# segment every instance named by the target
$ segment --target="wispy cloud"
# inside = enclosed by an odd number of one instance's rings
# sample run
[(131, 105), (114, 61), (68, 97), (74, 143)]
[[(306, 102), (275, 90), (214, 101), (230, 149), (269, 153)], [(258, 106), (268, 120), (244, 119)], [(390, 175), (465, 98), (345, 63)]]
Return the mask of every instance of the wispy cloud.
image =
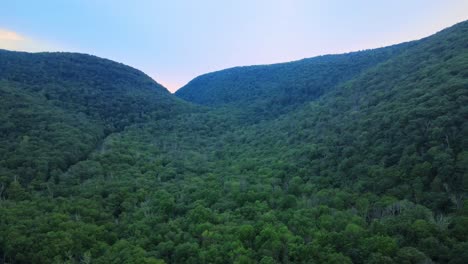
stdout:
[(49, 43), (44, 41), (29, 37), (17, 32), (3, 28), (0, 28), (0, 49), (35, 52), (42, 51), (50, 51), (58, 49)]
[(0, 29), (0, 41), (21, 41), (25, 39), (22, 36), (15, 32), (4, 29)]

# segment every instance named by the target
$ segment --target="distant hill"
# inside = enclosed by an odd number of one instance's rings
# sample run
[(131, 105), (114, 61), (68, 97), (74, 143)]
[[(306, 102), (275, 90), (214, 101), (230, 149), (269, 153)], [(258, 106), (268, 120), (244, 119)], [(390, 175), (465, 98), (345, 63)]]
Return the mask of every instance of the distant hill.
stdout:
[(171, 105), (176, 101), (165, 88), (140, 71), (123, 64), (85, 54), (71, 53), (29, 53), (0, 50), (0, 80), (8, 81), (13, 86), (17, 86), (24, 91), (31, 93), (65, 109), (76, 111), (87, 115), (105, 120), (117, 127), (122, 127), (129, 123), (136, 121), (146, 114), (157, 111), (170, 111)]
[(22, 181), (28, 182), (33, 179), (46, 179), (64, 170), (70, 165), (87, 156), (106, 135), (123, 129), (127, 126), (153, 118), (161, 118), (173, 114), (182, 109), (185, 104), (170, 95), (166, 89), (141, 72), (128, 66), (105, 59), (83, 54), (71, 53), (29, 53), (0, 50), (0, 92), (1, 96), (0, 115), (0, 176), (12, 179), (16, 177)]
[(269, 115), (285, 112), (301, 104), (318, 98), (338, 85), (355, 77), (364, 71), (399, 54), (415, 43), (405, 43), (383, 48), (336, 55), (326, 55), (292, 62), (267, 65), (236, 67), (202, 75), (194, 79), (175, 93), (176, 96), (193, 103), (209, 106), (235, 106), (249, 109)]

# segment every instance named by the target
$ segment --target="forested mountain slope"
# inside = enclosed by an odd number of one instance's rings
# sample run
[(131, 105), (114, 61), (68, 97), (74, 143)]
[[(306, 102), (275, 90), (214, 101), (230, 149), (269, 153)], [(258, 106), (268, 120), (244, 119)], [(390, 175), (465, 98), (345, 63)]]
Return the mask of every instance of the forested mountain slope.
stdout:
[[(252, 101), (240, 93), (237, 101), (200, 107), (181, 102), (163, 91), (145, 95), (151, 100), (137, 100), (138, 109), (149, 109), (120, 126), (120, 120), (101, 112), (101, 107), (84, 114), (81, 99), (40, 96), (33, 83), (16, 86), (22, 79), (1, 81), (2, 101), (19, 98), (12, 108), (2, 105), (2, 140), (8, 144), (1, 161), (4, 189), (0, 196), (0, 255), (6, 263), (357, 263), (466, 263), (468, 259), (467, 153), (468, 123), (468, 22), (463, 22), (425, 39), (390, 48), (392, 52), (356, 70), (340, 69), (343, 74), (330, 75), (340, 80), (331, 84), (327, 74), (319, 75), (326, 89), (316, 96), (303, 98), (270, 116), (261, 110), (272, 97), (284, 98), (282, 93), (267, 85)], [(50, 177), (40, 177), (33, 185), (23, 180), (34, 173), (30, 164), (42, 159), (42, 151), (60, 160), (68, 147), (79, 150), (78, 142), (87, 145), (95, 135), (108, 135), (84, 155)], [(17, 153), (17, 158), (30, 157), (21, 170), (10, 164), (10, 153)], [(329, 57), (333, 66), (337, 57), (362, 54), (348, 63), (369, 61), (361, 56), (385, 49)], [(250, 115), (255, 122), (245, 122), (245, 115)], [(16, 73), (28, 74), (28, 67)], [(321, 87), (318, 78), (312, 87)], [(255, 75), (247, 75), (248, 80), (256, 79)], [(333, 69), (321, 64), (321, 69)], [(234, 81), (225, 79), (230, 86)]]
[(137, 122), (147, 114), (167, 111), (177, 100), (170, 96), (167, 90), (142, 72), (125, 65), (108, 60), (84, 54), (72, 53), (29, 53), (0, 50), (0, 79), (9, 82), (11, 86), (30, 92), (62, 108), (82, 113), (94, 118), (104, 120), (110, 125), (109, 130), (120, 129), (130, 123)]
[(140, 71), (118, 63), (88, 55), (72, 53), (29, 53), (0, 50), (0, 87), (1, 101), (0, 110), (0, 183), (3, 187), (15, 179), (25, 184), (37, 179), (37, 184), (57, 176), (71, 165), (83, 159), (99, 145), (105, 136), (113, 132), (120, 131), (126, 126), (147, 120), (160, 118), (174, 114), (183, 109), (185, 104), (170, 96), (169, 92)]
[(315, 57), (292, 62), (266, 65), (238, 67), (202, 75), (194, 79), (175, 93), (178, 97), (197, 104), (212, 106), (235, 106), (245, 108), (258, 114), (267, 117), (275, 116), (288, 111), (305, 102), (313, 100), (330, 91), (334, 87), (358, 75), (362, 72), (401, 53), (414, 43), (405, 43), (383, 48), (337, 55), (328, 55)]
[[(352, 187), (357, 191), (389, 195), (421, 203), (438, 212), (446, 213), (461, 207), (468, 188), (466, 174), (468, 139), (467, 121), (468, 107), (468, 23), (462, 23), (418, 43), (403, 53), (347, 82), (316, 101), (308, 104), (297, 111), (282, 116), (278, 119), (249, 127), (237, 136), (238, 140), (227, 153), (235, 153), (233, 159), (263, 162), (265, 169), (274, 166), (270, 157), (277, 157), (277, 161), (287, 166), (283, 181), (288, 182), (288, 176), (297, 175), (323, 188), (327, 186)], [(243, 142), (247, 142), (246, 148), (257, 146), (250, 157), (241, 147)]]
[[(282, 155), (291, 170), (287, 174), (291, 175), (300, 174), (304, 177), (314, 176), (312, 180), (318, 182), (325, 181), (324, 188), (331, 183), (386, 194), (391, 194), (402, 198), (415, 199), (436, 210), (450, 211), (449, 206), (459, 207), (468, 189), (466, 175), (466, 150), (468, 146), (466, 121), (468, 114), (468, 44), (468, 22), (463, 22), (427, 38), (407, 44), (404, 51), (369, 69), (329, 91), (316, 101), (308, 104), (296, 111), (243, 130), (243, 136), (232, 136), (239, 139), (228, 152), (243, 156), (246, 152), (240, 147), (242, 142), (257, 146), (251, 157), (245, 157), (240, 160), (258, 160), (265, 163), (265, 167), (271, 167), (271, 157)], [(247, 137), (246, 131), (250, 131), (251, 137)], [(234, 160), (240, 157), (228, 157)]]

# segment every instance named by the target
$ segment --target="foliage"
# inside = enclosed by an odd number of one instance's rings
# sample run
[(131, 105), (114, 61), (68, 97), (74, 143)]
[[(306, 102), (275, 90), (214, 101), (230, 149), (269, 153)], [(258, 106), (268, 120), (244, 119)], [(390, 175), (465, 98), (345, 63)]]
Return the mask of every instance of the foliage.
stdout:
[[(0, 52), (0, 65), (17, 68), (0, 73), (1, 112), (0, 185), (0, 262), (15, 263), (350, 263), (466, 263), (468, 248), (467, 166), (468, 66), (468, 22), (463, 22), (426, 39), (387, 49), (313, 59), (332, 71), (320, 77), (312, 87), (319, 87), (322, 80), (325, 90), (314, 96), (301, 99), (267, 118), (255, 108), (279, 95), (277, 90), (262, 91), (253, 100), (248, 93), (239, 92), (239, 99), (248, 96), (243, 103), (216, 104), (210, 108), (191, 105), (157, 89), (157, 85), (134, 70), (111, 62), (74, 54), (32, 54)], [(350, 73), (333, 72), (338, 59), (362, 65)], [(54, 68), (32, 69), (33, 56), (58, 61)], [(88, 108), (81, 95), (93, 89), (97, 90)], [(106, 90), (107, 84), (112, 88), (115, 70), (120, 73), (122, 86)], [(237, 76), (240, 85), (256, 78), (254, 72)], [(343, 78), (330, 85), (324, 77), (328, 74), (337, 74)], [(225, 81), (223, 77), (206, 90), (216, 98), (214, 89)], [(79, 94), (68, 97), (68, 92), (76, 85), (81, 87)], [(293, 63), (281, 67), (296, 65), (291, 72), (297, 72), (302, 68)], [(74, 75), (78, 66), (90, 68)], [(81, 76), (73, 82), (62, 76)], [(90, 59), (89, 65), (73, 64)], [(56, 73), (66, 67), (68, 74)], [(146, 90), (147, 81), (155, 88)], [(48, 98), (45, 92), (56, 95)]]
[(194, 103), (209, 106), (230, 106), (234, 108), (247, 108), (249, 114), (244, 118), (256, 122), (260, 120), (269, 119), (293, 110), (307, 102), (317, 99), (331, 91), (342, 83), (352, 79), (368, 69), (373, 67), (403, 52), (415, 43), (405, 43), (378, 49), (355, 52), (337, 55), (325, 55), (292, 62), (257, 66), (236, 67), (202, 75), (194, 79), (175, 93), (179, 97)]

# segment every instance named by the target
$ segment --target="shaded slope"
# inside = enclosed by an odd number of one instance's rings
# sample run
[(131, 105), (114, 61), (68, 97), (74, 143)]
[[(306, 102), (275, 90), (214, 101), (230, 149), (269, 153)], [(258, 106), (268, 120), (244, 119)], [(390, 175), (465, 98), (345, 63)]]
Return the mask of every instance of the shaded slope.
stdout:
[(318, 98), (329, 91), (335, 86), (356, 76), (360, 73), (400, 53), (413, 43), (406, 43), (384, 48), (337, 55), (326, 55), (292, 62), (268, 65), (240, 67), (228, 69), (199, 76), (177, 91), (176, 96), (194, 103), (211, 106), (220, 106), (225, 105), (247, 107), (250, 111), (261, 112), (272, 115), (285, 112), (293, 107)]
[(150, 112), (154, 114), (159, 111), (166, 112), (170, 111), (176, 100), (169, 96), (169, 92), (142, 72), (128, 66), (108, 60), (85, 54), (71, 53), (29, 53), (0, 50), (0, 79), (21, 85), (22, 89), (32, 92), (63, 108), (84, 113), (89, 116), (103, 120), (120, 129), (128, 123), (136, 122)]
[(3, 186), (14, 179), (25, 184), (35, 180), (38, 185), (52, 177), (58, 177), (60, 172), (72, 164), (84, 158), (104, 136), (104, 125), (91, 120), (83, 114), (66, 111), (48, 102), (34, 93), (30, 93), (7, 81), (0, 81), (0, 93), (2, 101), (0, 105), (0, 182)]
[(141, 72), (125, 65), (85, 54), (67, 53), (29, 53), (0, 50), (0, 76), (1, 112), (0, 139), (2, 143), (0, 149), (0, 173), (4, 184), (15, 178), (24, 183), (28, 183), (34, 179), (40, 183), (58, 175), (72, 164), (83, 159), (110, 133), (120, 131), (129, 125), (170, 116), (185, 109), (185, 104), (170, 95), (166, 89)]

